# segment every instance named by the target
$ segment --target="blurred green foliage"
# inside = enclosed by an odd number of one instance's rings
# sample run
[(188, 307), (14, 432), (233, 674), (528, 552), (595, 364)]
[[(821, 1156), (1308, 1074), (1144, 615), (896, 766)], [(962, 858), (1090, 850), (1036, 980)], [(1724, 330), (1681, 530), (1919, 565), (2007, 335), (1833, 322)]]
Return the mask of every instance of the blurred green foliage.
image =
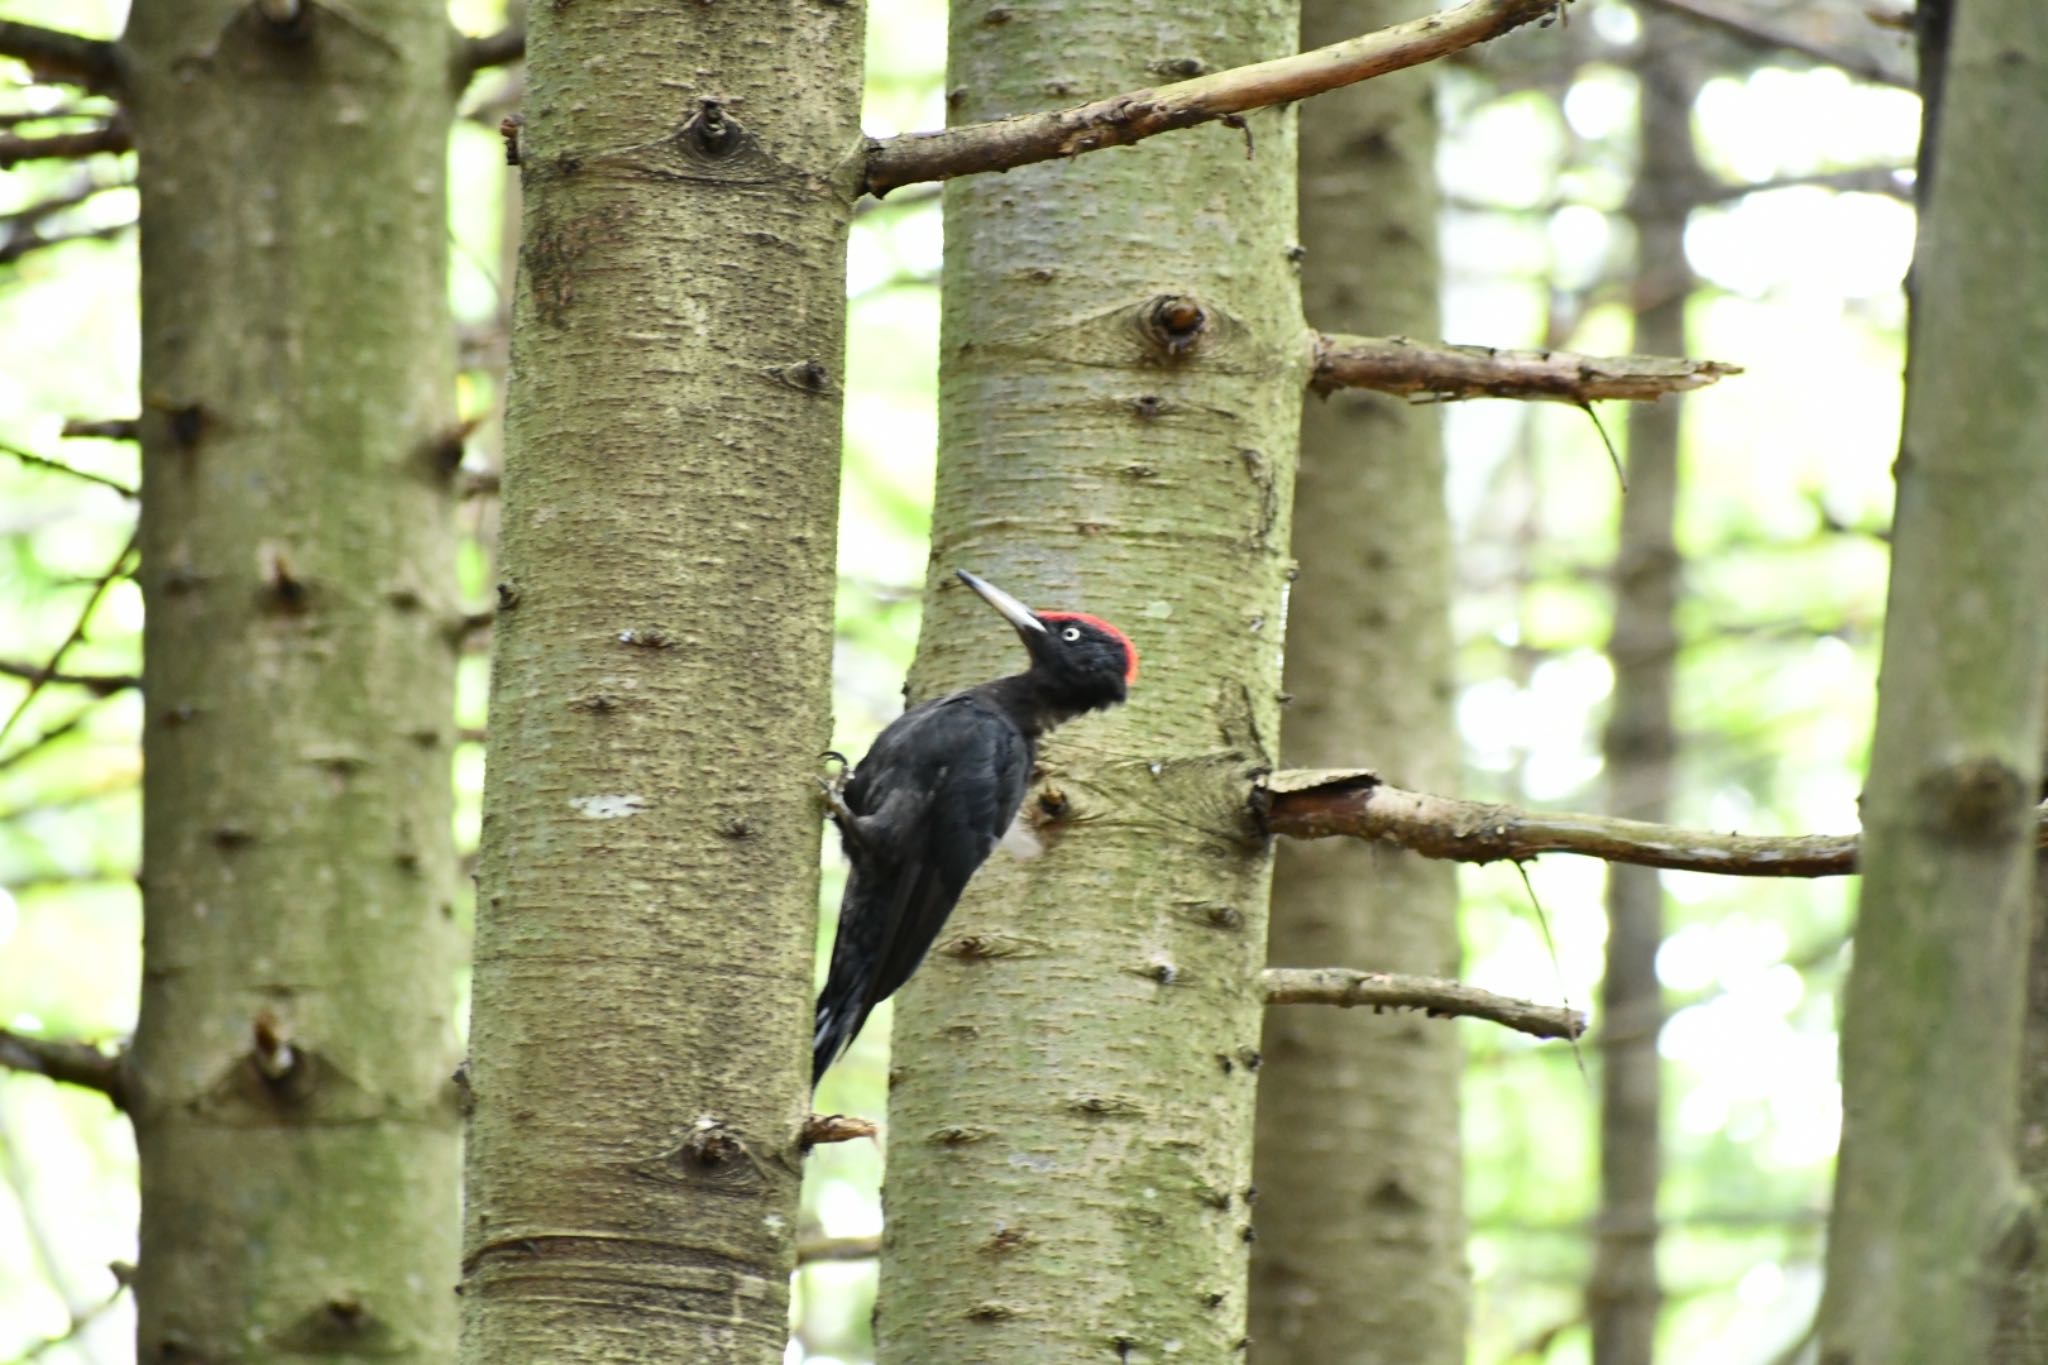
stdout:
[[(1910, 165), (1918, 111), (1910, 96), (1749, 57), (1703, 92), (1695, 119), (1702, 158), (1731, 192), (1692, 221), (1694, 353), (1743, 363), (1749, 372), (1689, 401), (1680, 537), (1687, 561), (1680, 619), (1681, 820), (1763, 833), (1854, 828), (1881, 618), (1911, 211), (1893, 198), (1794, 185), (1746, 195), (1738, 187), (1850, 168)], [(1852, 886), (1674, 877), (1661, 972), (1675, 1008), (1662, 1043), (1669, 1073), (1665, 1351), (1675, 1362), (1765, 1361), (1801, 1336), (1817, 1302), (1820, 1239), (1839, 1113), (1833, 1028)], [(1597, 433), (1576, 411), (1492, 402), (1449, 410), (1450, 497), (1459, 536), (1460, 717), (1473, 795), (1570, 808), (1601, 800), (1597, 734), (1612, 676), (1603, 657), (1617, 490)], [(1596, 57), (1532, 90), (1504, 90), (1482, 61), (1445, 76), (1446, 332), (1456, 341), (1611, 350), (1625, 346), (1630, 248), (1622, 206), (1634, 161), (1633, 17), (1619, 0), (1581, 5)], [(139, 970), (138, 693), (46, 686), (0, 745), (0, 1027), (109, 1040), (132, 1028)], [(940, 216), (927, 195), (863, 212), (853, 237), (835, 745), (855, 756), (896, 711), (918, 624), (934, 451)], [(1466, 1028), (1475, 1361), (1586, 1359), (1581, 1298), (1596, 1163), (1590, 1058), (1477, 1024)], [(64, 1337), (37, 1358), (64, 1363), (132, 1360), (128, 1323), (107, 1266), (135, 1256), (134, 1157), (125, 1124), (102, 1100), (28, 1077), (0, 1077), (0, 1361)], [(0, 443), (134, 484), (140, 475), (132, 445), (59, 437), (64, 419), (130, 416), (138, 409), (134, 239), (131, 233), (42, 248), (0, 268)], [(0, 666), (45, 663), (128, 538), (135, 507), (117, 492), (0, 455)], [(1595, 996), (1603, 932), (1599, 866), (1554, 858), (1530, 868), (1556, 956), (1513, 869), (1468, 869), (1463, 878), (1467, 976), (1488, 988), (1584, 1004)], [(495, 124), (516, 75), (479, 80), (450, 142), (451, 295), (465, 332), (464, 412), (483, 418), (468, 464), (494, 467), (507, 279), (505, 173)], [(877, 133), (941, 125), (945, 12), (939, 0), (875, 0), (870, 17), (868, 124)], [(133, 218), (132, 157), (24, 164), (0, 175), (0, 215), (101, 186), (37, 225), (43, 233), (97, 233)], [(800, 1271), (794, 1360), (865, 1359), (874, 1265), (847, 1261)], [(880, 1148), (853, 1142), (814, 1153), (805, 1194), (804, 1235), (858, 1236), (879, 1231)], [(64, 670), (119, 678), (140, 669), (140, 594), (124, 578), (93, 613)], [(820, 1108), (882, 1113), (887, 1029), (875, 1025), (824, 1085)], [(120, 0), (15, 0), (6, 16), (110, 35), (122, 21)], [(489, 580), (490, 497), (464, 503), (463, 591), (481, 606)], [(0, 62), (0, 113), (77, 107)], [(457, 754), (458, 833), (473, 848), (483, 755), (473, 742)], [(485, 656), (477, 653), (462, 674), (459, 723), (483, 726)], [(452, 14), (470, 32), (500, 23), (500, 0), (461, 0)], [(838, 852), (827, 846), (826, 919), (840, 887)], [(0, 676), (0, 714), (14, 710), (27, 685)]]

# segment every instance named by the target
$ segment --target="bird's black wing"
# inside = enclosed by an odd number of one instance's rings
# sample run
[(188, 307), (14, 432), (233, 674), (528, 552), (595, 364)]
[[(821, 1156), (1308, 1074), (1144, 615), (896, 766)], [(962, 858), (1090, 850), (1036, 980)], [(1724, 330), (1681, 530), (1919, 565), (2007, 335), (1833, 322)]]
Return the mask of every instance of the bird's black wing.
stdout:
[(852, 868), (842, 906), (830, 977), (819, 1002), (816, 1068), (820, 1073), (857, 1032), (870, 1011), (905, 982), (927, 954), (968, 882), (1006, 831), (1021, 804), (1033, 757), (1031, 745), (1010, 721), (971, 694), (955, 694), (906, 713), (885, 730), (859, 765), (843, 796), (858, 822), (845, 841)]

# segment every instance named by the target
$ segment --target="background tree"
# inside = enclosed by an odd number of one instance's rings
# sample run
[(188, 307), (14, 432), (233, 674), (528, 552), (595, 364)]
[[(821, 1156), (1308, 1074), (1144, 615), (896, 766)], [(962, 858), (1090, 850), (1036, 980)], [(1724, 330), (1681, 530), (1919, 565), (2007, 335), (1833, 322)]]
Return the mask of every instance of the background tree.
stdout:
[[(1255, 1155), (1258, 1240), (1252, 1252), (1251, 1333), (1255, 1358), (1298, 1363), (1464, 1360), (1468, 1300), (1459, 1104), (1460, 1032), (1419, 1015), (1273, 1010), (1265, 1022)], [(1379, 392), (1342, 391), (1312, 395), (1304, 405), (1293, 553), (1303, 569), (1291, 592), (1281, 753), (1299, 767), (1370, 761), (1391, 780), (1436, 791), (1456, 791), (1460, 764), (1452, 718), (1451, 533), (1445, 499), (1440, 410)], [(1302, 300), (1311, 323), (1425, 337), (1440, 335), (1435, 114), (1437, 71), (1430, 67), (1374, 80), (1315, 102), (1301, 123)], [(1455, 869), (1390, 847), (1282, 843), (1277, 850), (1269, 959), (1276, 965), (1353, 964), (1449, 977), (1458, 969)], [(1302, 7), (1305, 46), (1421, 13), (1420, 4), (1310, 2)]]
[(2048, 416), (2042, 342), (2048, 278), (2002, 265), (2048, 253), (2042, 152), (2021, 130), (2048, 116), (2048, 83), (2040, 79), (2048, 12), (1998, 0), (1932, 6), (1919, 17), (1922, 65), (1930, 86), (1917, 189), (1924, 219), (1914, 263), (1895, 566), (1887, 613), (1881, 695), (1863, 816), (1867, 835), (1857, 937), (1843, 1025), (1844, 1130), (1821, 1322), (1823, 1358), (1850, 1362), (1987, 1360), (1999, 1295), (2012, 1271), (2031, 1260), (2037, 1234), (2014, 1158), (2048, 645), (2047, 558), (2035, 529), (2048, 509), (2048, 468), (2040, 457)]

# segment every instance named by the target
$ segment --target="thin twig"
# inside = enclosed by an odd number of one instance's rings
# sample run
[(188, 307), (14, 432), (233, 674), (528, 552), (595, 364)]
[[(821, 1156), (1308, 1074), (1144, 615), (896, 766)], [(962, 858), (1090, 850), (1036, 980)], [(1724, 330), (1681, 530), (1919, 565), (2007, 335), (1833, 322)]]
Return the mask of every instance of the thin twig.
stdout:
[(1264, 998), (1268, 1005), (1316, 1004), (1381, 1009), (1421, 1009), (1432, 1017), (1453, 1016), (1486, 1020), (1536, 1037), (1574, 1040), (1585, 1032), (1588, 1023), (1583, 1013), (1567, 1006), (1553, 1006), (1496, 994), (1455, 980), (1327, 967), (1323, 968), (1270, 968), (1261, 973)]
[(1832, 66), (1870, 82), (1910, 90), (1918, 88), (1912, 73), (1866, 54), (1810, 40), (1738, 5), (1719, 3), (1715, 0), (1649, 0), (1662, 9), (1687, 16), (1732, 35), (1759, 49), (1784, 51), (1823, 65)]
[(1304, 53), (1218, 72), (1170, 85), (1136, 90), (1077, 106), (931, 132), (868, 140), (863, 190), (879, 196), (909, 184), (1013, 168), (1135, 142), (1162, 133), (1297, 100), (1436, 59), (1558, 13), (1559, 0), (1472, 0), (1464, 5)]
[(113, 42), (9, 20), (0, 20), (0, 56), (13, 58), (27, 65), (38, 78), (73, 84), (104, 93), (118, 90), (121, 80), (119, 53)]
[(1665, 396), (1700, 389), (1742, 369), (1722, 362), (1647, 356), (1598, 357), (1564, 351), (1520, 350), (1416, 341), (1403, 337), (1371, 337), (1329, 334), (1316, 336), (1311, 388), (1325, 394), (1340, 388), (1362, 388), (1447, 402), (1482, 397), (1551, 400), (1582, 406), (1600, 400), (1654, 401)]
[(27, 465), (63, 474), (109, 488), (130, 499), (138, 497), (137, 490), (123, 482), (108, 476), (77, 468), (54, 459), (36, 454), (7, 442), (0, 441), (0, 451)]
[(59, 670), (64, 656), (82, 637), (99, 603), (110, 586), (121, 576), (128, 559), (138, 545), (139, 535), (138, 531), (132, 532), (125, 546), (97, 581), (70, 631), (54, 652), (48, 662), (30, 682), (26, 692), (4, 724), (0, 724), (0, 743), (4, 740), (32, 703), (43, 687)]
[(50, 685), (80, 686), (100, 698), (140, 687), (141, 677), (131, 674), (84, 674), (53, 671), (17, 660), (0, 658), (0, 674)]
[(0, 1029), (0, 1068), (41, 1075), (51, 1080), (97, 1091), (120, 1107), (123, 1101), (123, 1053), (120, 1049), (110, 1052), (87, 1042), (54, 1039)]
[(840, 1262), (872, 1259), (879, 1256), (881, 1243), (880, 1235), (831, 1238), (816, 1238), (799, 1243), (797, 1257), (798, 1265), (824, 1262)]
[(1259, 797), (1269, 832), (1304, 839), (1344, 836), (1381, 840), (1438, 859), (1477, 863), (1529, 859), (1545, 853), (1571, 853), (1619, 863), (1739, 876), (1808, 877), (1848, 875), (1857, 871), (1858, 835), (1753, 836), (1683, 828), (1586, 813), (1548, 813), (1415, 792), (1389, 786), (1364, 770), (1274, 772), (1263, 781)]

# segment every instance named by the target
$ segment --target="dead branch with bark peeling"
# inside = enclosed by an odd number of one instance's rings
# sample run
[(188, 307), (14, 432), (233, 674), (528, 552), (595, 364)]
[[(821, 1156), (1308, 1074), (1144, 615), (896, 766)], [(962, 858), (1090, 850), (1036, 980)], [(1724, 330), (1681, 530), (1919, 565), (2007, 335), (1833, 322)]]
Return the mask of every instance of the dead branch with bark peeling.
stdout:
[(1476, 863), (1525, 860), (1546, 853), (1570, 853), (1618, 863), (1737, 876), (1806, 877), (1849, 875), (1857, 870), (1859, 835), (1758, 836), (1683, 828), (1587, 813), (1548, 813), (1411, 791), (1387, 785), (1368, 770), (1287, 770), (1267, 775), (1253, 797), (1268, 832), (1303, 839), (1344, 836), (1384, 841), (1433, 858)]
[(1360, 388), (1442, 402), (1484, 397), (1566, 402), (1578, 406), (1602, 400), (1654, 401), (1665, 396), (1705, 387), (1742, 369), (1722, 362), (1651, 356), (1596, 357), (1566, 351), (1501, 349), (1479, 346), (1421, 342), (1401, 337), (1368, 337), (1330, 334), (1316, 336), (1311, 388), (1324, 395), (1341, 388)]

